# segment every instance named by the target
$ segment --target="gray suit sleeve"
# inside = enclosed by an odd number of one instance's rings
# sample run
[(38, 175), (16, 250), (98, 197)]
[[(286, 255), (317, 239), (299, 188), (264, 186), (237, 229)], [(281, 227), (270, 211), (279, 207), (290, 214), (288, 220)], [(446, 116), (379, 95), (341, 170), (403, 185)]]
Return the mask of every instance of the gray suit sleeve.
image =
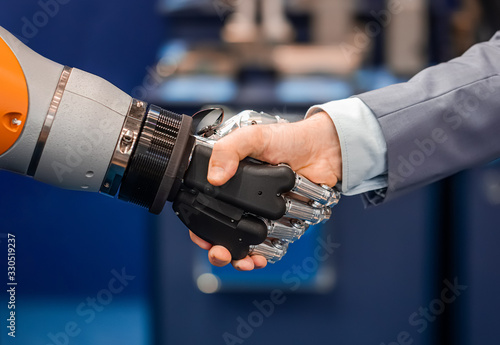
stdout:
[(356, 96), (362, 100), (374, 113), (380, 124), (387, 143), (388, 177), (388, 189), (384, 192), (372, 193), (372, 203), (378, 203), (392, 199), (404, 193), (433, 182), (475, 165), (488, 162), (500, 156), (500, 30), (490, 41), (475, 45), (462, 56), (449, 62), (426, 69), (406, 83), (395, 85)]

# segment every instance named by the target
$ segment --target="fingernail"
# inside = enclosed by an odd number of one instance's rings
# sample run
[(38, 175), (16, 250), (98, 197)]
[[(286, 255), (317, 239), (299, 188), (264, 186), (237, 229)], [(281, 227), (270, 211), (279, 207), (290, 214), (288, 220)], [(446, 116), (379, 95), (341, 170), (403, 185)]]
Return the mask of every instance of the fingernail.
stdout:
[(241, 260), (234, 264), (235, 269), (239, 270), (240, 271), (246, 271), (251, 270), (251, 265), (247, 262), (245, 260)]
[(211, 180), (216, 181), (220, 181), (224, 179), (225, 174), (225, 170), (221, 167), (212, 167), (210, 170), (209, 175)]
[(215, 266), (222, 266), (226, 264), (227, 263), (218, 259), (215, 258), (213, 259), (212, 260)]
[(209, 262), (210, 260), (212, 264), (219, 267), (222, 266), (226, 265), (227, 263), (223, 261), (218, 259), (216, 256), (210, 253), (209, 254)]

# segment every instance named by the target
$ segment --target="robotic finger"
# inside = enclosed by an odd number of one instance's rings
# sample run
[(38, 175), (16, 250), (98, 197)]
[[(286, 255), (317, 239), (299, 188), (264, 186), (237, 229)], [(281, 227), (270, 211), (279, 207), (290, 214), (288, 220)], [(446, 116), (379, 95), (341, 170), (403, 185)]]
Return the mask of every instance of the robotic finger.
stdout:
[(305, 233), (309, 226), (306, 222), (296, 218), (290, 218), (284, 217), (276, 221), (265, 220), (268, 227), (268, 237), (275, 238), (279, 238), (287, 242), (291, 243), (299, 239)]
[(288, 249), (288, 242), (279, 239), (267, 238), (262, 244), (255, 246), (250, 246), (250, 255), (260, 255), (266, 258), (269, 263), (275, 263), (280, 260), (286, 253)]
[[(193, 149), (190, 159), (189, 167), (184, 175), (182, 188), (173, 206), (180, 219), (198, 236), (211, 243), (225, 246), (231, 253), (233, 259), (241, 259), (248, 255), (262, 255), (271, 263), (278, 261), (286, 254), (289, 244), (299, 239), (305, 232), (309, 226), (328, 220), (331, 214), (331, 207), (339, 202), (339, 193), (332, 188), (317, 185), (295, 172), (286, 163), (275, 166), (252, 159), (246, 159), (242, 161), (234, 177), (222, 186), (214, 187), (207, 180), (208, 166), (213, 145), (218, 140), (238, 128), (250, 125), (287, 122), (281, 118), (251, 111), (246, 111), (232, 118), (226, 122), (222, 122), (223, 113), (219, 110), (203, 110), (195, 116), (197, 145)], [(206, 121), (206, 117), (215, 122), (212, 126)]]
[(310, 181), (306, 178), (297, 174), (296, 173), (296, 178), (295, 185), (292, 191), (313, 201), (325, 206), (329, 206), (337, 204), (340, 198), (340, 193), (333, 188), (331, 188), (326, 185), (318, 185)]
[(311, 225), (315, 225), (325, 221), (329, 220), (331, 215), (331, 208), (320, 204), (312, 203), (306, 203), (293, 199), (289, 198), (285, 198), (286, 204), (286, 216), (294, 218), (300, 219)]

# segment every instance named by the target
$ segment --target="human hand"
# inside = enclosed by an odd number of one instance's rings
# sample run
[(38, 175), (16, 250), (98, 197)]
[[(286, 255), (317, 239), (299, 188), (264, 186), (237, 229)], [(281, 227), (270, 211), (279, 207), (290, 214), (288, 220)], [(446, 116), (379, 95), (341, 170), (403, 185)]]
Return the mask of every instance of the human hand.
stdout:
[[(273, 164), (286, 163), (297, 173), (316, 183), (334, 186), (341, 180), (342, 169), (341, 152), (339, 140), (334, 124), (328, 114), (321, 112), (299, 122), (252, 126), (240, 128), (215, 143), (209, 165), (208, 180), (213, 186), (220, 186), (227, 182), (236, 172), (240, 161), (248, 156)], [(208, 255), (211, 263), (215, 266), (224, 266), (231, 262), (231, 255), (227, 249), (221, 246), (214, 246), (190, 232), (191, 240), (202, 248), (209, 251)], [(265, 257), (254, 255), (231, 263), (236, 269), (244, 271), (265, 267), (267, 263)]]

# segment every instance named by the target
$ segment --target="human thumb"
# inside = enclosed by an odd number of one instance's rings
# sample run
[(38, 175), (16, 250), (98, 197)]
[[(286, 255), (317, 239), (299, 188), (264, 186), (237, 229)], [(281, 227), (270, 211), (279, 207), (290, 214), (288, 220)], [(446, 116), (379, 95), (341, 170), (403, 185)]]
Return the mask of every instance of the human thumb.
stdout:
[(227, 145), (222, 141), (217, 143), (216, 143), (213, 149), (209, 165), (207, 178), (209, 183), (215, 186), (220, 186), (224, 184), (236, 173), (239, 163), (240, 159), (234, 148)]
[(207, 178), (210, 183), (215, 186), (219, 186), (225, 184), (237, 171), (240, 160), (250, 155), (258, 153), (258, 147), (262, 144), (261, 135), (266, 126), (252, 126), (239, 129), (215, 143), (209, 164), (208, 174)]
[(223, 184), (228, 180), (226, 177), (226, 171), (224, 167), (218, 166), (209, 166), (208, 176), (208, 180), (212, 185), (219, 186)]

